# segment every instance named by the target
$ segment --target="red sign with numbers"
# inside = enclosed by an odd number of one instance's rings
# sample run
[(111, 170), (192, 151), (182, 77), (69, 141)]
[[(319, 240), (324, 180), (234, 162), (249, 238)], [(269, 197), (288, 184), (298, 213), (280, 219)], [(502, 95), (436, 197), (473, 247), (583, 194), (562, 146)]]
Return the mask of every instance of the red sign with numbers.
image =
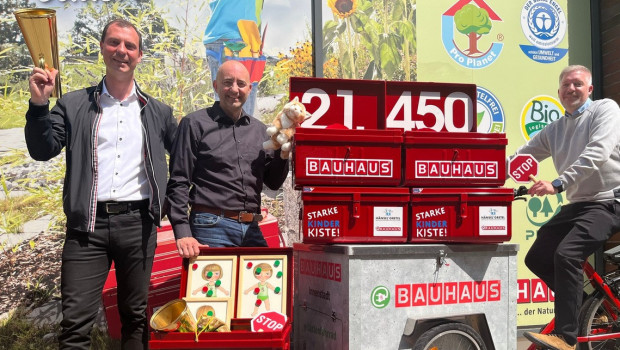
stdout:
[(476, 100), (477, 94), (475, 84), (437, 83), (421, 82), (391, 82), (386, 82), (385, 117), (385, 124), (387, 129), (402, 129), (406, 131), (415, 130), (428, 130), (454, 132), (476, 132)]
[(385, 81), (310, 78), (290, 77), (290, 100), (297, 96), (312, 116), (301, 125), (308, 128), (325, 128), (332, 125), (342, 125), (350, 129), (385, 129), (381, 117), (384, 112), (385, 106)]
[(414, 130), (429, 130), (451, 132), (476, 132), (476, 86), (472, 84), (417, 82), (404, 82), (311, 78), (291, 77), (290, 82), (290, 99), (297, 97), (305, 106), (311, 117), (301, 125), (308, 128), (324, 128), (334, 125), (339, 125), (351, 129), (399, 129), (407, 131)]

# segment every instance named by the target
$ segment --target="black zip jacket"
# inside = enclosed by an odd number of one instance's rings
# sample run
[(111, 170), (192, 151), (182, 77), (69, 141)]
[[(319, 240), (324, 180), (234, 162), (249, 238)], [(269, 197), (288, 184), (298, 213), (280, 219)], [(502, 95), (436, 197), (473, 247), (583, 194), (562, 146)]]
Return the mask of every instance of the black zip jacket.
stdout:
[[(97, 178), (98, 174), (97, 153), (97, 131), (101, 120), (102, 112), (100, 104), (100, 96), (103, 86), (103, 79), (98, 85), (68, 93), (58, 100), (50, 112), (49, 105), (38, 106), (30, 103), (26, 115), (25, 138), (30, 155), (35, 160), (46, 161), (56, 156), (66, 146), (66, 169), (63, 192), (63, 206), (67, 219), (67, 227), (84, 232), (92, 232), (94, 227), (97, 199)], [(170, 107), (143, 93), (136, 85), (136, 89), (141, 107), (141, 118), (145, 152), (144, 162), (150, 189), (150, 211), (157, 225), (161, 225), (162, 205), (165, 194), (167, 178), (166, 150), (170, 150), (176, 133), (177, 123)]]

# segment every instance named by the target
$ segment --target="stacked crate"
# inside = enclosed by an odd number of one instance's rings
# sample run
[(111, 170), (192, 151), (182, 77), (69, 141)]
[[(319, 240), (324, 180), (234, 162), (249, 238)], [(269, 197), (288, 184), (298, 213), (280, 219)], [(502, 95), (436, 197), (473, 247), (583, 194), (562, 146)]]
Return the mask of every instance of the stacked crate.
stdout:
[[(377, 120), (366, 123), (377, 127), (373, 129), (335, 128), (298, 128), (294, 138), (293, 159), (294, 186), (302, 192), (302, 224), (303, 242), (317, 244), (350, 243), (496, 243), (510, 241), (511, 204), (514, 190), (500, 187), (505, 183), (505, 150), (507, 143), (506, 134), (424, 130), (406, 131), (402, 129), (386, 127), (386, 108)], [(436, 89), (462, 88), (475, 91), (475, 84), (432, 84)], [(399, 83), (389, 85), (397, 90), (416, 83)], [(296, 85), (292, 79), (291, 96), (302, 93), (293, 90)], [(473, 116), (476, 111), (474, 97)], [(303, 102), (311, 99), (299, 98)]]

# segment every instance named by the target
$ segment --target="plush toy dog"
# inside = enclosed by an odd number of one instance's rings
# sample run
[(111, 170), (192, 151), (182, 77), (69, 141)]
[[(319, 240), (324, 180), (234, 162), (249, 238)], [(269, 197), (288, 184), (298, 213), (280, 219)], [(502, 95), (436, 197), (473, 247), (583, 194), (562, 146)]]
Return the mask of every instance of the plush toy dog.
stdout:
[(298, 97), (296, 97), (286, 104), (273, 121), (271, 126), (267, 128), (266, 133), (270, 136), (270, 140), (263, 142), (263, 148), (266, 150), (274, 150), (281, 149), (281, 159), (288, 159), (292, 146), (290, 141), (294, 134), (296, 128), (303, 122), (306, 117), (306, 110), (304, 105), (299, 101)]

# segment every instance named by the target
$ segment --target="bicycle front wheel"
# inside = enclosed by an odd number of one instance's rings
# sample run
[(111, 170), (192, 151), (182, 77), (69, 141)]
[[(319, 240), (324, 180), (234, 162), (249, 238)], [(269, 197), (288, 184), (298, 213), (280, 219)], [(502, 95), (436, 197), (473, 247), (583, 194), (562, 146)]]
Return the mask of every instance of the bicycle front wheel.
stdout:
[[(585, 336), (602, 335), (620, 332), (619, 315), (617, 311), (612, 307), (603, 294), (599, 292), (595, 292), (585, 300), (581, 309), (579, 317), (579, 336)], [(620, 339), (605, 339), (607, 340), (593, 341), (583, 343), (579, 343), (579, 350), (620, 350)]]
[(478, 332), (468, 325), (454, 322), (442, 324), (429, 329), (420, 336), (413, 349), (416, 350), (487, 350), (484, 342)]

